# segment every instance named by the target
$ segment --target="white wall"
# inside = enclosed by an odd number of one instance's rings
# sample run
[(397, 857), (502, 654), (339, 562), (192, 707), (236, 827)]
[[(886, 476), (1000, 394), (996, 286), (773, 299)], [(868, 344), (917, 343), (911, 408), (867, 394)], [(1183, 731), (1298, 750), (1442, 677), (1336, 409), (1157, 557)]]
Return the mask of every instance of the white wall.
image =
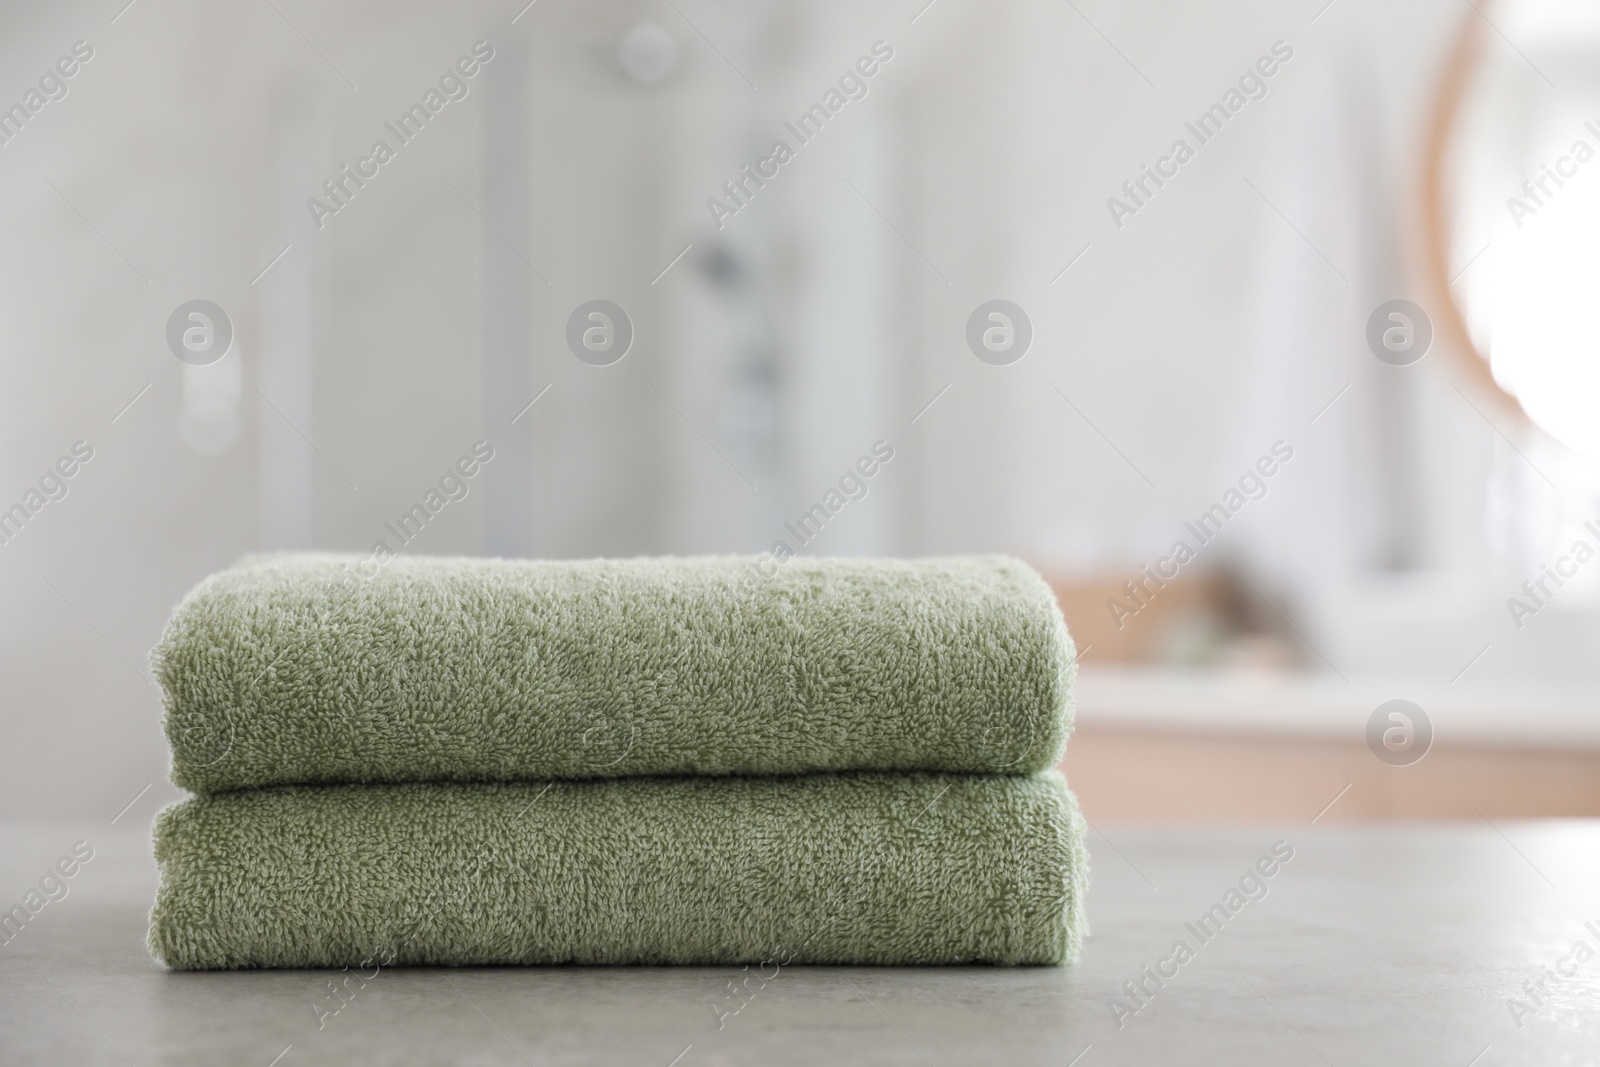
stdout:
[[(96, 56), (0, 155), (0, 499), (11, 502), (80, 437), (96, 457), (0, 554), (1, 810), (110, 815), (165, 770), (157, 693), (141, 675), (170, 607), (198, 578), (252, 549), (300, 544), (362, 551), (478, 437), (525, 450), (531, 551), (554, 556), (765, 549), (878, 438), (893, 442), (897, 458), (807, 551), (913, 553), (1008, 550), (1061, 567), (1114, 567), (1142, 560), (1221, 488), (1260, 203), (1244, 179), (1265, 169), (1275, 113), (1301, 59), (1122, 230), (1111, 225), (1104, 201), (1280, 37), (1306, 59), (1343, 40), (1370, 72), (1385, 180), (1403, 187), (1437, 53), (1462, 5), (1340, 0), (1312, 23), (1318, 5), (1046, 3), (747, 4), (690, 0), (669, 4), (537, 5), (469, 4), (211, 5), (192, 0), (112, 11), (85, 2), (0, 15), (0, 102), (8, 102), (76, 39), (91, 41)], [(472, 205), (509, 203), (485, 171), (489, 80), (435, 121), (319, 232), (303, 203), (481, 37), (525, 69), (531, 206), (511, 257)], [(161, 339), (169, 311), (194, 296), (224, 305), (237, 327), (240, 435), (225, 451), (201, 455), (179, 439), (185, 371)], [(895, 57), (746, 210), (715, 230), (704, 200), (880, 38)], [(639, 330), (632, 353), (612, 368), (580, 365), (561, 340), (567, 313), (596, 295), (623, 303)], [(966, 316), (992, 296), (1018, 301), (1035, 323), (1034, 350), (1014, 367), (980, 365), (964, 347)], [(618, 34), (645, 19), (666, 26), (680, 45), (679, 69), (654, 88), (626, 81), (609, 58)], [(489, 382), (483, 375), (484, 322), (518, 337), (505, 271), (525, 280), (527, 364)], [(439, 516), (414, 551), (479, 551), (478, 497)], [(551, 389), (509, 434), (497, 381)], [(707, 264), (718, 247), (745, 273), (734, 289), (717, 285)], [(485, 318), (486, 271), (494, 271), (502, 309)], [(654, 286), (651, 279), (688, 243), (693, 250)], [(286, 244), (292, 249), (258, 284), (251, 281)]]

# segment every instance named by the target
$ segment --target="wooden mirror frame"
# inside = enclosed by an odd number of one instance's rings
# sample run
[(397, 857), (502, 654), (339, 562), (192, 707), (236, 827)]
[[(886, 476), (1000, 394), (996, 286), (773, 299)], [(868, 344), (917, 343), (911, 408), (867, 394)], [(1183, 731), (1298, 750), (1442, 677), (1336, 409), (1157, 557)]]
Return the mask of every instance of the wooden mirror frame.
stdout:
[(1437, 91), (1427, 120), (1419, 188), (1420, 260), (1430, 313), (1434, 316), (1434, 343), (1450, 366), (1464, 374), (1472, 390), (1526, 430), (1534, 426), (1519, 400), (1495, 382), (1487, 353), (1479, 350), (1468, 331), (1463, 311), (1453, 289), (1450, 266), (1454, 235), (1453, 200), (1446, 164), (1472, 79), (1481, 61), (1487, 18), (1472, 1), (1467, 3), (1459, 29), (1444, 56)]

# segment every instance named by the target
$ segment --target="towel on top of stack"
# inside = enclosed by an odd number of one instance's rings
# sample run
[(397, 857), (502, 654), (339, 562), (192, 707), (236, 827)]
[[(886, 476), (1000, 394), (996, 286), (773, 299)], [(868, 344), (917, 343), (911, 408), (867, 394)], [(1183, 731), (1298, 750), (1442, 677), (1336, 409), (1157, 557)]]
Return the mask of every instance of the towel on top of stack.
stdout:
[(162, 880), (150, 926), (150, 950), (174, 968), (337, 966), (378, 959), (402, 963), (822, 963), (1061, 963), (1077, 956), (1086, 872), (1082, 818), (1058, 771), (1069, 726), (1074, 651), (1048, 585), (1026, 565), (1002, 556), (911, 561), (792, 560), (770, 575), (740, 557), (569, 562), (403, 558), (365, 575), (353, 556), (258, 556), (203, 581), (179, 606), (152, 658), (165, 698), (173, 782), (198, 794), (165, 811), (155, 829)]

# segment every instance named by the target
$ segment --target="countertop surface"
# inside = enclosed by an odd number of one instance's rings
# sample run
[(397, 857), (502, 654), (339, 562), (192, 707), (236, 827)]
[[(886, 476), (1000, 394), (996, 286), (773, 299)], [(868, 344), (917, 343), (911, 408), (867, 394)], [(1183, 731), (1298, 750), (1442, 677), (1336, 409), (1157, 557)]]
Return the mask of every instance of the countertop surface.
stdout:
[[(94, 855), (0, 948), (0, 1062), (145, 1065), (460, 1064), (629, 1064), (654, 1067), (842, 1062), (944, 1066), (990, 1063), (1093, 1067), (1114, 1064), (1405, 1064), (1474, 1067), (1600, 1063), (1600, 822), (1558, 822), (1151, 829), (1104, 826), (1092, 832), (1091, 935), (1076, 966), (1058, 969), (785, 967), (763, 982), (736, 968), (385, 969), (364, 979), (313, 971), (170, 974), (147, 956), (142, 943), (156, 876), (143, 825), (0, 824), (0, 904), (22, 903), (56, 861), (85, 841)], [(1293, 857), (1263, 878), (1248, 875), (1274, 848)], [(329, 978), (342, 980), (346, 991), (336, 1000)]]
[(1252, 737), (1301, 737), (1362, 742), (1369, 717), (1383, 702), (1400, 697), (1418, 704), (1429, 718), (1437, 743), (1520, 749), (1600, 751), (1600, 720), (1592, 712), (1600, 696), (1593, 686), (1575, 683), (1491, 682), (1455, 685), (1448, 676), (1352, 676), (1348, 680), (1330, 671), (1254, 671), (1193, 670), (1094, 664), (1090, 653), (1073, 686), (1077, 728), (1183, 731), (1214, 735), (1241, 734)]

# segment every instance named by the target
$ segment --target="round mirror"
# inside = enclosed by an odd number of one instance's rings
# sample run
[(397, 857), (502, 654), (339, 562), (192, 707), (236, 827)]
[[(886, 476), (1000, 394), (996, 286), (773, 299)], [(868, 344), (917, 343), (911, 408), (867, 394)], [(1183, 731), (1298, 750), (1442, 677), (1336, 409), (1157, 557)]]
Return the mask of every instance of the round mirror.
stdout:
[(1569, 0), (1508, 0), (1469, 6), (1443, 70), (1422, 174), (1424, 233), (1430, 280), (1443, 313), (1440, 331), (1451, 357), (1504, 412), (1525, 420), (1590, 461), (1600, 461), (1600, 324), (1593, 310), (1600, 285), (1600, 17), (1600, 6)]

